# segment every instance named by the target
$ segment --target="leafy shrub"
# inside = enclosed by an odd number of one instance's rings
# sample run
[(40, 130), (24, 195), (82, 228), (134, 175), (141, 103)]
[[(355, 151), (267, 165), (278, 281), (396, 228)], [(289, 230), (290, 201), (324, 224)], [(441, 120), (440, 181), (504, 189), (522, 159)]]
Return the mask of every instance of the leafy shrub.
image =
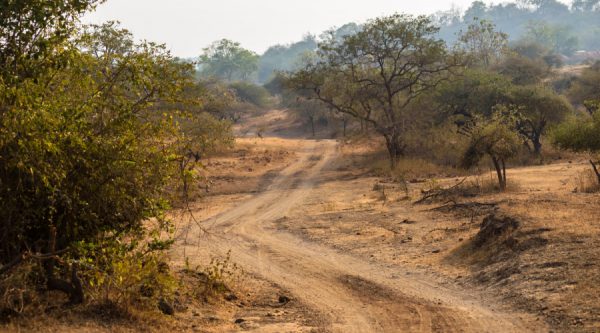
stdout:
[(191, 268), (186, 258), (186, 273), (199, 278), (199, 283), (195, 284), (191, 291), (194, 297), (204, 299), (222, 293), (231, 291), (228, 286), (234, 281), (241, 268), (231, 261), (231, 251), (228, 251), (226, 255), (223, 259), (213, 258), (208, 266), (204, 267), (198, 266)]
[[(105, 298), (114, 298), (119, 302), (130, 303), (143, 293), (143, 285), (152, 286), (159, 295), (172, 289), (168, 271), (161, 262), (161, 252), (170, 246), (171, 223), (164, 214), (173, 198), (168, 190), (179, 176), (186, 176), (191, 166), (182, 167), (182, 162), (218, 146), (218, 142), (229, 141), (230, 128), (227, 122), (220, 122), (199, 110), (196, 103), (204, 97), (194, 90), (193, 66), (175, 61), (163, 46), (150, 43), (135, 43), (130, 33), (118, 27), (114, 22), (77, 31), (74, 24), (78, 15), (96, 1), (76, 1), (77, 6), (39, 3), (31, 3), (27, 6), (9, 5), (0, 17), (22, 16), (31, 17), (32, 31), (42, 30), (42, 40), (31, 40), (28, 34), (17, 36), (25, 46), (14, 49), (2, 43), (0, 54), (17, 53), (0, 59), (4, 62), (22, 61), (0, 72), (0, 210), (0, 295), (6, 296), (1, 306), (22, 311), (26, 306), (13, 306), (17, 299), (26, 300), (25, 295), (43, 285), (49, 290), (58, 290), (68, 294), (71, 304), (84, 302), (84, 288), (94, 300), (102, 289)], [(14, 33), (0, 27), (0, 40), (8, 40), (2, 35)], [(191, 128), (183, 125), (196, 122), (208, 126)], [(44, 46), (44, 54), (37, 54), (39, 44)]]
[(159, 250), (167, 244), (157, 245), (157, 243), (149, 247), (129, 243), (121, 239), (107, 238), (93, 243), (79, 243), (77, 247), (78, 253), (78, 260), (82, 267), (81, 276), (88, 284), (87, 289), (91, 300), (104, 301), (110, 301), (126, 308), (132, 305), (149, 307), (154, 307), (159, 299), (171, 295), (177, 287), (177, 282), (171, 274), (164, 254)]
[[(600, 153), (600, 112), (595, 111), (591, 117), (581, 118), (572, 118), (567, 121), (556, 128), (553, 133), (553, 141), (555, 145), (561, 148), (581, 152), (587, 152), (593, 155)], [(591, 158), (590, 163), (597, 178), (597, 183), (600, 184), (600, 169), (598, 160)], [(598, 101), (592, 101), (589, 103), (600, 104)]]
[(262, 108), (270, 106), (270, 95), (268, 91), (263, 87), (252, 83), (246, 82), (236, 82), (231, 84), (230, 83), (230, 88), (235, 91), (236, 95), (241, 101), (249, 103)]

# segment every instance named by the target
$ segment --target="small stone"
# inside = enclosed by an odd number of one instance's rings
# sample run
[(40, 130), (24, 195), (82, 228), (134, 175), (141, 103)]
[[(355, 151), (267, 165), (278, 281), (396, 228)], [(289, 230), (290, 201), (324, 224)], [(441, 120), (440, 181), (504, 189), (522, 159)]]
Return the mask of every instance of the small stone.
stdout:
[(234, 323), (236, 324), (240, 324), (245, 322), (245, 319), (241, 318), (239, 318), (235, 320)]
[(167, 301), (163, 298), (162, 297), (159, 301), (158, 306), (159, 310), (164, 314), (169, 315), (174, 315), (175, 311), (173, 306)]
[(285, 304), (289, 302), (290, 301), (289, 297), (288, 297), (284, 295), (280, 295), (278, 299), (278, 302), (281, 304)]

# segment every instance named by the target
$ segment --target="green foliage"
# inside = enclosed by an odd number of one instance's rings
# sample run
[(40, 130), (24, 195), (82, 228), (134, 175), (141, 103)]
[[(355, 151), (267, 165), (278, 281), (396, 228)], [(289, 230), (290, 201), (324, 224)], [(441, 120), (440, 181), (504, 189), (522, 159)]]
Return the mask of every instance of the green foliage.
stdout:
[(590, 118), (583, 117), (579, 118), (573, 117), (553, 130), (552, 137), (554, 143), (561, 148), (585, 152), (600, 152), (600, 113), (597, 112)]
[[(592, 155), (600, 153), (600, 112), (594, 112), (591, 117), (586, 119), (578, 118), (572, 118), (555, 129), (553, 133), (553, 143), (560, 148), (583, 152), (591, 153)], [(597, 181), (596, 185), (589, 189), (595, 191), (599, 189), (600, 181), (600, 169), (597, 160), (590, 159), (590, 163), (596, 176)], [(598, 100), (596, 105), (600, 104)]]
[(495, 109), (494, 115), (491, 119), (479, 123), (470, 134), (470, 143), (463, 157), (462, 166), (468, 168), (477, 165), (484, 156), (489, 156), (493, 163), (497, 173), (500, 189), (505, 190), (507, 185), (505, 164), (507, 160), (516, 155), (521, 141), (514, 127), (516, 122), (514, 120), (515, 112), (505, 107), (500, 106)]
[(119, 237), (110, 236), (90, 242), (80, 242), (75, 245), (77, 256), (77, 261), (82, 268), (81, 276), (87, 284), (86, 288), (91, 301), (111, 301), (116, 304), (126, 307), (133, 305), (138, 306), (142, 305), (148, 308), (153, 307), (159, 299), (172, 294), (177, 287), (177, 282), (172, 276), (162, 250), (170, 246), (170, 242), (164, 243), (155, 242), (150, 244), (143, 242), (131, 242)]
[(191, 290), (194, 296), (198, 298), (205, 298), (230, 291), (228, 285), (234, 282), (241, 270), (236, 264), (231, 261), (231, 251), (228, 251), (226, 255), (223, 259), (216, 258), (212, 258), (210, 264), (205, 267), (198, 266), (193, 268), (189, 267), (189, 263), (186, 259), (186, 272), (201, 278), (200, 284), (196, 285)]
[(266, 83), (262, 86), (266, 89), (273, 95), (282, 95), (286, 92), (290, 90), (286, 85), (288, 84), (289, 78), (285, 73), (281, 72), (275, 72), (272, 78)]
[(465, 153), (464, 158), (462, 163), (463, 167), (468, 168), (477, 165), (483, 156), (488, 155), (493, 156), (499, 159), (508, 159), (516, 154), (519, 144), (519, 137), (514, 129), (514, 125), (502, 115), (496, 114), (493, 118), (488, 121), (483, 122), (472, 132), (469, 146)]
[(518, 41), (511, 46), (512, 51), (517, 55), (521, 57), (524, 57), (536, 63), (536, 65), (540, 66), (542, 62), (545, 64), (548, 69), (555, 67), (556, 68), (563, 66), (563, 61), (560, 55), (556, 53), (554, 53), (547, 47), (537, 42), (523, 39)]
[[(0, 172), (2, 208), (7, 214), (1, 228), (3, 256), (12, 257), (33, 246), (34, 242), (48, 241), (50, 228), (57, 228), (56, 249), (68, 248), (72, 241), (93, 239), (97, 235), (110, 230), (118, 234), (137, 228), (141, 220), (155, 216), (166, 207), (162, 191), (171, 174), (173, 145), (169, 144), (174, 125), (170, 116), (152, 113), (152, 103), (175, 98), (188, 81), (186, 68), (173, 63), (161, 47), (149, 44), (134, 45), (124, 53), (111, 53), (106, 51), (111, 47), (91, 34), (83, 34), (78, 42), (86, 52), (73, 52), (68, 67), (52, 73), (53, 79), (42, 86), (34, 81), (26, 81), (18, 87), (1, 86), (0, 99), (6, 110), (2, 116), (2, 124)], [(110, 28), (110, 35), (99, 32), (108, 42), (116, 42)]]
[(231, 261), (231, 251), (228, 251), (225, 258), (222, 260), (215, 258), (213, 258), (208, 266), (204, 268), (204, 273), (207, 278), (209, 287), (211, 291), (216, 292), (223, 292), (226, 287), (226, 283), (231, 281), (235, 276), (238, 272), (239, 268), (236, 264)]
[(486, 68), (498, 62), (508, 51), (508, 35), (502, 32), (496, 31), (495, 25), (488, 21), (475, 18), (473, 23), (469, 25), (466, 31), (460, 33), (457, 46), (465, 51), (470, 57), (470, 65), (478, 65)]
[(512, 82), (517, 85), (529, 85), (539, 83), (550, 74), (549, 67), (547, 63), (542, 58), (532, 59), (528, 57), (514, 55), (506, 58), (496, 68), (498, 72), (511, 78)]
[(533, 60), (541, 58), (549, 52), (548, 48), (538, 42), (526, 40), (521, 39), (511, 44), (511, 48), (517, 55), (528, 58)]
[(191, 96), (189, 97), (199, 96), (198, 101), (200, 108), (196, 107), (191, 108), (192, 114), (206, 112), (217, 119), (227, 119), (234, 122), (236, 118), (235, 118), (231, 111), (236, 102), (235, 92), (231, 89), (223, 82), (217, 79), (211, 78), (201, 80), (196, 84), (193, 90), (186, 92)]
[(510, 99), (510, 92), (512, 88), (510, 80), (505, 76), (489, 71), (477, 69), (468, 69), (438, 87), (435, 98), (442, 109), (445, 115), (451, 117), (459, 127), (467, 130), (472, 124), (476, 117), (488, 118), (492, 116), (495, 105), (507, 104)]
[(26, 79), (39, 78), (47, 74), (48, 68), (57, 68), (64, 65), (68, 60), (68, 55), (63, 56), (61, 46), (67, 41), (74, 30), (78, 16), (94, 7), (100, 0), (80, 0), (50, 1), (37, 0), (23, 1), (5, 0), (0, 3), (0, 75), (3, 83), (11, 85)]
[(584, 70), (581, 75), (575, 78), (568, 92), (570, 98), (575, 104), (587, 106), (586, 107), (591, 114), (597, 109), (594, 102), (600, 100), (600, 61), (599, 61)]
[(258, 64), (259, 56), (253, 52), (241, 47), (239, 43), (227, 39), (223, 39), (212, 44), (204, 49), (204, 53), (200, 57), (200, 61), (202, 74), (206, 76), (215, 76), (225, 80), (230, 81), (237, 79), (241, 80), (245, 80), (249, 79), (250, 75), (258, 69)]
[(516, 128), (525, 140), (529, 141), (531, 151), (539, 155), (542, 147), (541, 138), (545, 133), (547, 127), (561, 122), (572, 110), (570, 103), (564, 98), (558, 95), (550, 89), (533, 85), (528, 86), (514, 85), (507, 77), (493, 72), (478, 70), (467, 70), (449, 82), (438, 88), (435, 98), (444, 112), (445, 117), (450, 117), (459, 128), (460, 132), (468, 134), (479, 121), (493, 118), (495, 110), (498, 106), (510, 107), (516, 111)]
[(563, 97), (558, 95), (551, 90), (540, 86), (519, 87), (514, 88), (511, 92), (511, 101), (513, 105), (517, 106), (519, 111), (517, 123), (517, 130), (523, 137), (531, 143), (530, 150), (538, 156), (541, 152), (542, 145), (541, 140), (542, 135), (546, 134), (547, 127), (557, 124), (564, 120), (569, 114), (573, 113), (573, 109), (569, 102)]
[[(116, 290), (115, 295), (128, 299), (146, 283), (165, 292), (170, 288), (167, 273), (161, 273), (160, 253), (170, 246), (171, 225), (164, 215), (172, 198), (168, 190), (181, 174), (183, 179), (191, 170), (189, 165), (183, 170), (181, 161), (190, 160), (190, 150), (210, 151), (223, 142), (231, 142), (230, 125), (225, 121), (219, 121), (201, 109), (206, 91), (194, 83), (194, 67), (174, 60), (163, 46), (150, 43), (135, 43), (130, 33), (112, 22), (78, 31), (73, 30), (74, 19), (94, 2), (73, 1), (49, 4), (45, 2), (8, 2), (2, 12), (2, 20), (22, 22), (20, 15), (30, 15), (34, 35), (22, 34), (20, 48), (14, 50), (10, 43), (1, 44), (2, 62), (15, 64), (14, 68), (0, 72), (0, 208), (3, 212), (0, 222), (0, 263), (2, 279), (22, 271), (20, 263), (33, 265), (26, 279), (36, 285), (46, 283), (48, 287), (74, 294), (83, 277), (89, 288), (101, 286), (103, 290)], [(0, 40), (8, 41), (13, 33), (2, 26)]]
[(546, 46), (554, 52), (560, 54), (571, 55), (578, 49), (579, 41), (568, 26), (558, 25), (552, 25), (542, 21), (531, 21), (526, 28), (527, 32), (524, 37), (524, 38)]
[(396, 14), (370, 20), (356, 33), (339, 38), (332, 30), (319, 48), (318, 57), (292, 76), (290, 81), (299, 95), (317, 99), (335, 111), (349, 115), (373, 125), (378, 133), (385, 138), (392, 168), (403, 153), (402, 135), (404, 125), (411, 120), (406, 114), (407, 107), (417, 98), (437, 85), (445, 79), (449, 69), (455, 66), (454, 57), (449, 57), (444, 42), (435, 38), (437, 29), (428, 18)]
[(199, 152), (204, 155), (214, 153), (226, 148), (232, 147), (234, 143), (234, 139), (230, 121), (226, 119), (220, 120), (209, 114), (203, 112), (182, 122), (181, 126), (182, 130), (185, 135), (185, 140), (181, 140), (185, 143), (185, 150), (189, 150)]
[(237, 97), (243, 102), (250, 103), (258, 107), (264, 108), (269, 106), (270, 102), (270, 95), (268, 90), (261, 86), (248, 82), (237, 82), (229, 84), (229, 87), (234, 90)]

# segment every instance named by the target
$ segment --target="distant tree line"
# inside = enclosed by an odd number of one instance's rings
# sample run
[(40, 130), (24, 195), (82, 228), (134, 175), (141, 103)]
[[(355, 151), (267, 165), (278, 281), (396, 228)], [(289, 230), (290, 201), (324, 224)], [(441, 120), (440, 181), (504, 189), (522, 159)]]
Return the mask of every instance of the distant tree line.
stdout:
[(509, 35), (512, 41), (527, 39), (541, 44), (554, 52), (570, 56), (575, 50), (600, 50), (600, 41), (597, 37), (600, 30), (600, 0), (575, 0), (570, 7), (557, 0), (522, 0), (516, 2), (487, 5), (482, 1), (474, 1), (468, 9), (463, 13), (455, 9), (439, 12), (432, 16), (433, 22), (441, 27), (439, 36), (448, 42), (452, 43), (457, 39), (460, 31), (464, 31), (472, 21), (484, 19), (496, 25), (497, 29)]
[[(455, 8), (445, 11), (440, 11), (429, 16), (431, 23), (439, 28), (435, 35), (451, 45), (459, 41), (462, 32), (468, 31), (470, 25), (484, 20), (495, 26), (496, 31), (506, 34), (510, 44), (525, 43), (535, 43), (544, 49), (547, 57), (554, 57), (555, 62), (560, 56), (569, 57), (579, 50), (600, 50), (600, 41), (597, 37), (600, 33), (600, 0), (574, 0), (570, 7), (557, 0), (520, 0), (516, 2), (494, 4), (488, 5), (482, 1), (475, 1), (463, 12)], [(230, 81), (246, 80), (261, 84), (268, 82), (279, 71), (291, 71), (301, 68), (304, 60), (316, 55), (318, 42), (328, 38), (325, 33), (319, 36), (308, 34), (300, 41), (286, 45), (279, 44), (269, 47), (261, 56), (242, 48), (238, 43), (227, 40), (218, 41), (206, 48), (200, 60), (203, 75), (215, 75)], [(347, 34), (353, 34), (363, 28), (361, 24), (349, 23), (333, 30), (338, 39)]]

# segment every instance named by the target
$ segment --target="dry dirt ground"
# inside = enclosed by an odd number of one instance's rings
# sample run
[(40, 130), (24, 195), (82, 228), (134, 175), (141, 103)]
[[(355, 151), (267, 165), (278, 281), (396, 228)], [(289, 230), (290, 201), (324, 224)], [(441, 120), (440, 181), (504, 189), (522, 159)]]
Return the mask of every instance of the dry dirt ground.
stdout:
[[(598, 266), (599, 249), (595, 245), (600, 237), (599, 194), (573, 193), (578, 184), (577, 176), (588, 167), (583, 161), (572, 161), (549, 165), (510, 169), (508, 173), (513, 185), (509, 192), (501, 194), (494, 192), (414, 204), (421, 196), (421, 190), (432, 186), (432, 181), (411, 183), (406, 187), (371, 175), (356, 162), (365, 149), (341, 144), (337, 141), (267, 137), (240, 139), (246, 159), (234, 158), (228, 168), (212, 168), (217, 177), (240, 168), (250, 168), (253, 175), (238, 183), (234, 182), (227, 192), (206, 197), (198, 203), (199, 224), (190, 224), (172, 257), (181, 262), (182, 257), (205, 265), (211, 257), (224, 257), (228, 251), (248, 281), (263, 284), (257, 291), (270, 295), (273, 303), (282, 294), (292, 300), (282, 306), (281, 316), (256, 312), (253, 306), (239, 307), (223, 320), (227, 325), (197, 326), (200, 331), (317, 332), (461, 332), (600, 331), (600, 272)], [(514, 217), (520, 226), (491, 243), (477, 248), (472, 243), (484, 217), (493, 213)], [(435, 186), (452, 186), (463, 179), (437, 179)], [(489, 175), (470, 178), (465, 183), (486, 182)], [(260, 162), (261, 151), (280, 158)], [(266, 119), (281, 119), (281, 113), (270, 113)], [(235, 324), (240, 317), (244, 322)]]
[[(202, 301), (182, 294), (184, 307), (166, 321), (160, 318), (143, 323), (100, 319), (85, 325), (63, 321), (34, 329), (41, 332), (77, 331), (86, 332), (115, 331), (267, 332), (600, 332), (600, 249), (597, 245), (600, 238), (600, 195), (580, 193), (578, 175), (588, 168), (584, 161), (571, 160), (555, 164), (507, 170), (511, 189), (506, 193), (483, 191), (474, 195), (446, 197), (415, 204), (426, 189), (487, 183), (491, 176), (487, 174), (469, 178), (416, 179), (407, 185), (371, 175), (365, 160), (372, 148), (330, 140), (314, 140), (298, 138), (301, 132), (284, 130), (292, 125), (283, 111), (273, 111), (251, 119), (236, 129), (240, 137), (232, 152), (205, 161), (209, 186), (191, 207), (193, 218), (186, 214), (177, 217), (177, 243), (171, 254), (173, 270), (180, 271), (190, 267), (210, 267), (213, 259), (224, 261), (230, 254), (226, 282), (230, 289)], [(509, 216), (518, 221), (518, 227), (506, 232), (482, 246), (475, 246), (473, 241), (485, 216), (493, 213)], [(193, 288), (195, 280), (185, 280)]]
[[(174, 254), (176, 258), (197, 258), (199, 253), (210, 253), (223, 255), (230, 250), (233, 258), (245, 271), (281, 286), (290, 296), (315, 313), (320, 320), (301, 325), (295, 330), (290, 330), (287, 323), (274, 324), (273, 331), (332, 331), (336, 332), (419, 331), (515, 332), (527, 330), (544, 329), (533, 318), (522, 313), (516, 313), (458, 289), (442, 285), (422, 272), (355, 254), (327, 245), (325, 240), (316, 241), (280, 229), (291, 226), (292, 230), (323, 229), (312, 222), (322, 214), (324, 202), (327, 214), (342, 212), (344, 208), (338, 210), (330, 206), (344, 202), (351, 208), (362, 203), (345, 201), (344, 194), (355, 194), (356, 187), (347, 192), (334, 186), (323, 193), (317, 193), (331, 185), (323, 176), (326, 168), (334, 161), (338, 153), (338, 147), (335, 141), (294, 140), (293, 145), (297, 147), (297, 160), (281, 171), (266, 190), (205, 221), (202, 228), (195, 226), (186, 231), (186, 239), (203, 238), (203, 242), (194, 244), (182, 243)], [(347, 241), (353, 247), (357, 245), (353, 239), (343, 240), (346, 235), (331, 234), (333, 240)], [(367, 242), (375, 248), (380, 247), (381, 237)], [(336, 223), (340, 220), (337, 215), (329, 222)], [(268, 330), (259, 325), (260, 331)]]

